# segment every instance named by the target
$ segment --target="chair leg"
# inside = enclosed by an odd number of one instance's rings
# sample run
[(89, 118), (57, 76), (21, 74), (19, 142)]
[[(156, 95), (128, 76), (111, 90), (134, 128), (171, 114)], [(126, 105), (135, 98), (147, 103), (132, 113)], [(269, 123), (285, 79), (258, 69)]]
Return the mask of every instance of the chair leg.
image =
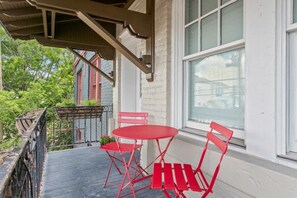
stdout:
[(171, 197), (167, 190), (163, 188), (162, 190), (165, 195), (167, 198), (171, 198)]
[(103, 188), (105, 188), (107, 184), (109, 177), (112, 165), (112, 161), (110, 161), (110, 162), (107, 175), (106, 176), (105, 182), (103, 186)]
[(122, 174), (121, 170), (119, 168), (114, 159), (116, 159), (115, 155), (116, 155), (115, 151), (112, 156), (107, 150), (106, 152), (110, 159), (110, 162), (108, 170), (106, 177), (105, 182), (103, 186), (104, 189), (107, 185), (111, 170), (113, 164), (114, 166), (117, 170), (119, 173), (120, 174)]
[(210, 192), (211, 191), (206, 191), (202, 196), (201, 198), (206, 198), (207, 196)]
[(113, 154), (114, 155), (111, 155), (107, 152), (109, 156), (112, 163), (115, 167), (119, 173), (119, 174), (123, 174), (122, 173), (120, 170), (120, 169), (116, 163), (114, 159), (118, 159), (115, 157), (116, 153), (115, 151)]

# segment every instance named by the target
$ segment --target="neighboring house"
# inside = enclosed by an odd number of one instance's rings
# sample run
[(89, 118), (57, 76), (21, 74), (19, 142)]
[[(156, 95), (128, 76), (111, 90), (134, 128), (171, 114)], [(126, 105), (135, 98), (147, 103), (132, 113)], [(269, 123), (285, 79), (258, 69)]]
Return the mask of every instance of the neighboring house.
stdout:
[[(104, 108), (104, 112), (100, 118), (88, 119), (89, 118), (83, 119), (83, 117), (79, 119), (81, 121), (76, 120), (74, 128), (76, 129), (75, 138), (75, 142), (97, 141), (102, 134), (106, 134), (107, 130), (107, 119), (112, 117), (112, 88), (111, 84), (105, 79), (101, 77), (99, 73), (95, 71), (92, 67), (86, 64), (78, 58), (76, 58), (73, 65), (74, 75), (74, 88), (75, 101), (78, 106), (86, 105), (86, 101), (91, 100), (97, 100), (99, 105), (105, 106), (109, 106)], [(92, 59), (92, 63), (98, 68), (107, 73), (110, 73), (112, 70), (112, 61), (108, 61), (100, 58), (101, 57), (93, 52), (85, 51), (80, 51), (80, 54), (88, 60)]]

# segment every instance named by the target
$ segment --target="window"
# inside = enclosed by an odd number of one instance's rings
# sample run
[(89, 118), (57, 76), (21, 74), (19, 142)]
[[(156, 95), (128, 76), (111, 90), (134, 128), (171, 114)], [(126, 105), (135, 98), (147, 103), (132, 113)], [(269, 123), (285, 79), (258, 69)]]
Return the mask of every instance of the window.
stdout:
[(82, 98), (82, 71), (79, 71), (77, 74), (77, 104), (81, 104)]
[(186, 0), (185, 3), (185, 56), (189, 55), (221, 45), (242, 39), (243, 37), (243, 0), (232, 1), (222, 0)]
[[(100, 102), (101, 96), (101, 79), (99, 74), (95, 69), (90, 66), (89, 86), (89, 99), (92, 100), (99, 100)], [(101, 64), (100, 60), (102, 60), (98, 57), (92, 62), (97, 68), (101, 68)]]
[[(245, 85), (245, 55), (243, 37), (243, 0), (185, 0), (184, 35), (184, 45), (183, 68), (184, 72), (185, 98), (184, 97), (186, 115), (185, 126), (203, 129), (204, 124), (209, 124), (212, 119), (224, 125), (238, 129), (244, 129)], [(244, 137), (240, 133), (237, 137)]]
[(297, 152), (297, 96), (297, 59), (296, 55), (297, 51), (297, 0), (291, 0), (288, 5), (293, 5), (288, 9), (291, 9), (290, 13), (293, 13), (289, 17), (288, 26), (286, 30), (287, 34), (288, 45), (287, 47), (288, 53), (287, 51), (288, 58), (287, 62), (288, 74), (288, 110), (287, 108), (288, 116), (288, 138), (288, 150), (292, 152)]

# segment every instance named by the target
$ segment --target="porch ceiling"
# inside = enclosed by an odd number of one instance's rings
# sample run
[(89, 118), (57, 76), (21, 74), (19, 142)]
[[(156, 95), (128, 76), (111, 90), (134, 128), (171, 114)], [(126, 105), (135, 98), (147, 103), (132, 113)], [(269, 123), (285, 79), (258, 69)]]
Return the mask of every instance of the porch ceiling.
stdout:
[[(40, 43), (47, 46), (58, 47), (73, 49), (96, 51), (102, 57), (107, 60), (113, 60), (115, 57), (115, 49), (121, 53), (147, 75), (148, 82), (153, 80), (154, 64), (154, 10), (155, 0), (146, 0), (146, 13), (137, 12), (128, 9), (135, 0), (82, 0), (78, 1), (66, 0), (0, 0), (0, 19), (7, 32), (14, 38), (24, 40), (35, 39)], [(129, 30), (132, 35), (139, 38), (146, 39), (146, 54), (140, 59), (116, 39), (116, 24), (120, 24)]]
[[(48, 46), (95, 51), (107, 60), (113, 60), (115, 53), (115, 48), (113, 47), (101, 37), (96, 34), (92, 29), (83, 22), (74, 13), (62, 11), (64, 10), (47, 9), (43, 6), (37, 6), (38, 1), (26, 0), (0, 0), (0, 20), (7, 32), (14, 38), (24, 40), (36, 39), (39, 43)], [(129, 0), (96, 0), (95, 2), (101, 3), (105, 5), (113, 6), (117, 8), (128, 8), (133, 1)], [(108, 31), (111, 35), (115, 36), (116, 30), (116, 23), (107, 23), (106, 20), (95, 18), (96, 21)], [(87, 1), (79, 1), (80, 5)]]

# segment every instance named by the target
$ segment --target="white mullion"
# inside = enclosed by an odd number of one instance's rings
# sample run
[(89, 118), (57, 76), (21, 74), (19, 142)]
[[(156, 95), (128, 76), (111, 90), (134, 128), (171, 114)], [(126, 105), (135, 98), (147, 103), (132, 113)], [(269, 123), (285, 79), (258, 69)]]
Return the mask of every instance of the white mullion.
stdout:
[(292, 23), (293, 25), (293, 0), (288, 0), (286, 1), (287, 5), (286, 7), (287, 9), (287, 17), (286, 15), (287, 19), (287, 27), (289, 27)]
[(184, 28), (186, 28), (199, 21), (201, 19), (198, 18), (184, 25)]
[(217, 8), (215, 9), (200, 17), (200, 21), (201, 20), (213, 14), (218, 11), (219, 8)]
[(296, 23), (289, 25), (287, 28), (287, 32), (289, 33), (297, 31), (297, 23)]
[(218, 0), (218, 10), (217, 17), (218, 15), (217, 30), (217, 46), (221, 45), (221, 27), (220, 29), (221, 25), (221, 16), (220, 1), (222, 0)]
[(183, 59), (184, 61), (198, 59), (216, 54), (221, 53), (235, 49), (242, 48), (243, 48), (245, 44), (244, 39), (239, 39), (241, 40), (233, 41), (233, 42), (222, 45), (209, 49), (192, 54), (183, 57)]
[[(183, 127), (187, 125), (186, 124), (189, 119), (189, 90), (188, 92), (189, 84), (189, 61), (184, 61), (184, 67), (185, 65), (183, 72), (184, 70), (183, 78), (184, 76), (184, 82), (183, 80), (184, 84), (183, 88), (184, 92), (183, 95), (185, 96), (184, 99), (183, 108), (184, 110), (183, 115), (184, 113)], [(186, 79), (188, 80), (185, 80)]]
[(221, 9), (230, 5), (231, 4), (236, 2), (237, 1), (239, 0), (233, 0), (231, 1), (230, 1), (224, 4), (225, 5), (220, 5), (220, 7)]
[(201, 1), (203, 0), (198, 0), (198, 52), (202, 51), (201, 50), (201, 17), (200, 19), (201, 13)]

